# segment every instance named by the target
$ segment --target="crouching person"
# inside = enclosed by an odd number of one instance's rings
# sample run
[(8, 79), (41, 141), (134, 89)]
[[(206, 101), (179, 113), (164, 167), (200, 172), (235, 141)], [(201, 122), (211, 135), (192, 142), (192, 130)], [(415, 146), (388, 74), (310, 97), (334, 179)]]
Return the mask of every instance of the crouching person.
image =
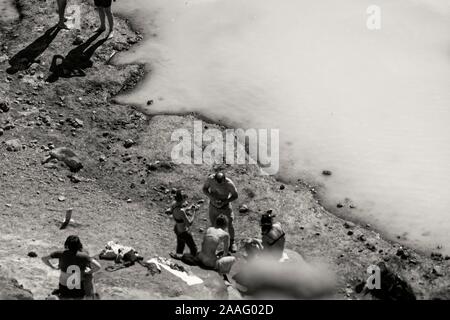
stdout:
[(284, 253), (285, 249), (286, 235), (280, 223), (274, 221), (275, 214), (272, 213), (272, 209), (263, 214), (260, 221), (261, 233), (261, 239), (252, 238), (244, 239), (243, 244), (248, 259), (258, 256), (263, 255), (267, 258), (271, 258), (281, 262), (283, 262), (286, 257)]
[[(200, 262), (206, 267), (212, 268), (218, 271), (225, 281), (227, 285), (230, 284), (228, 277), (228, 275), (237, 258), (229, 255), (230, 241), (230, 235), (226, 231), (228, 224), (227, 217), (223, 215), (219, 215), (216, 219), (214, 227), (208, 228), (204, 237), (201, 250), (197, 257)], [(223, 244), (223, 255), (218, 256), (217, 253), (220, 244)]]
[[(64, 245), (66, 250), (56, 251), (42, 258), (43, 262), (52, 269), (60, 270), (59, 287), (53, 294), (57, 295), (61, 299), (76, 299), (93, 298), (96, 296), (93, 281), (93, 274), (102, 268), (99, 263), (85, 252), (83, 252), (83, 246), (78, 236), (71, 235), (67, 238)], [(58, 266), (54, 265), (49, 261), (53, 259), (58, 259)]]

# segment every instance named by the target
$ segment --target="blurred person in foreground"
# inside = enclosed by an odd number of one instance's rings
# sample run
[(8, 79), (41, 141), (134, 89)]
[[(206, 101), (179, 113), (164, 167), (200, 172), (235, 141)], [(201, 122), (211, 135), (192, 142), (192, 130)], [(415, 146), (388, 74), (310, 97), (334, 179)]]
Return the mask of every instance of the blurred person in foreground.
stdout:
[[(83, 246), (78, 236), (72, 235), (65, 240), (65, 250), (56, 251), (47, 256), (43, 257), (42, 260), (46, 265), (55, 270), (60, 270), (59, 284), (59, 288), (52, 293), (54, 295), (61, 299), (78, 299), (89, 298), (93, 299), (97, 296), (95, 292), (93, 280), (93, 274), (100, 270), (101, 266), (96, 260), (92, 258), (83, 250)], [(53, 265), (49, 260), (58, 259), (58, 266)]]

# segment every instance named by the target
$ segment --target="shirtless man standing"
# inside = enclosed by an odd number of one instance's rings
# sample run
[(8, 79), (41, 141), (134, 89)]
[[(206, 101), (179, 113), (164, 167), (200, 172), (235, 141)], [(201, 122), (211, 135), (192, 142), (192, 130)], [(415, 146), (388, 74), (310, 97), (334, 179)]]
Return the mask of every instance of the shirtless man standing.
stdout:
[[(197, 257), (204, 266), (216, 269), (220, 275), (222, 275), (225, 281), (229, 284), (227, 276), (236, 260), (236, 258), (229, 255), (230, 236), (225, 230), (227, 227), (227, 217), (223, 215), (219, 215), (215, 220), (216, 224), (215, 227), (208, 228), (204, 237), (201, 250)], [(222, 242), (224, 248), (223, 255), (219, 258), (217, 255), (217, 249)]]
[(232, 180), (226, 177), (224, 173), (218, 172), (209, 176), (202, 189), (205, 195), (207, 195), (210, 200), (209, 211), (210, 224), (215, 227), (217, 217), (222, 214), (226, 216), (228, 220), (228, 229), (230, 237), (230, 246), (229, 250), (232, 252), (236, 252), (237, 248), (234, 242), (235, 237), (235, 233), (233, 224), (234, 216), (231, 203), (238, 198), (237, 190)]

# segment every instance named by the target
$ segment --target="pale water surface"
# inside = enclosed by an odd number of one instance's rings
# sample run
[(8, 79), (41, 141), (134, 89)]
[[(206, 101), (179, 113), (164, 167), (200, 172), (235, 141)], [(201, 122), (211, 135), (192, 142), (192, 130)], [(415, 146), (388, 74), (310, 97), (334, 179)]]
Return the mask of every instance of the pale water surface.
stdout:
[[(121, 63), (136, 61), (146, 62), (152, 73), (142, 86), (129, 95), (120, 98), (124, 102), (144, 105), (151, 98), (156, 102), (148, 108), (152, 113), (177, 113), (194, 111), (226, 124), (246, 128), (280, 128), (282, 175), (289, 178), (303, 178), (324, 184), (325, 199), (330, 206), (349, 197), (358, 208), (344, 214), (371, 224), (391, 237), (403, 235), (403, 241), (418, 248), (433, 249), (439, 244), (444, 246), (443, 252), (450, 253), (450, 32), (450, 2), (446, 0), (347, 0), (343, 1), (329, 0), (131, 0), (118, 2), (115, 9), (133, 18), (145, 27), (147, 40), (128, 54), (118, 57)], [(380, 31), (369, 31), (366, 26), (366, 9), (372, 3), (381, 7), (382, 27)], [(320, 175), (325, 168), (334, 172), (330, 178)]]

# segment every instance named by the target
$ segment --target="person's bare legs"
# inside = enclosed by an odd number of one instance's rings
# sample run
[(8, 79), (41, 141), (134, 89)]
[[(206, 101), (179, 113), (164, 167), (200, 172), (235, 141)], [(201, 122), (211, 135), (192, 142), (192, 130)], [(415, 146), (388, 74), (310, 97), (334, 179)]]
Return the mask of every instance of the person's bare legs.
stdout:
[(105, 21), (105, 8), (101, 7), (97, 7), (99, 15), (100, 22), (100, 26), (97, 30), (97, 32), (102, 32), (106, 30)]
[(67, 25), (65, 23), (65, 13), (67, 2), (67, 0), (57, 0), (58, 8), (59, 20), (58, 27), (62, 29), (69, 29)]
[(109, 8), (104, 8), (106, 15), (108, 19), (109, 26), (108, 39), (110, 39), (114, 37), (114, 21), (113, 16), (111, 11), (111, 7), (107, 7)]

